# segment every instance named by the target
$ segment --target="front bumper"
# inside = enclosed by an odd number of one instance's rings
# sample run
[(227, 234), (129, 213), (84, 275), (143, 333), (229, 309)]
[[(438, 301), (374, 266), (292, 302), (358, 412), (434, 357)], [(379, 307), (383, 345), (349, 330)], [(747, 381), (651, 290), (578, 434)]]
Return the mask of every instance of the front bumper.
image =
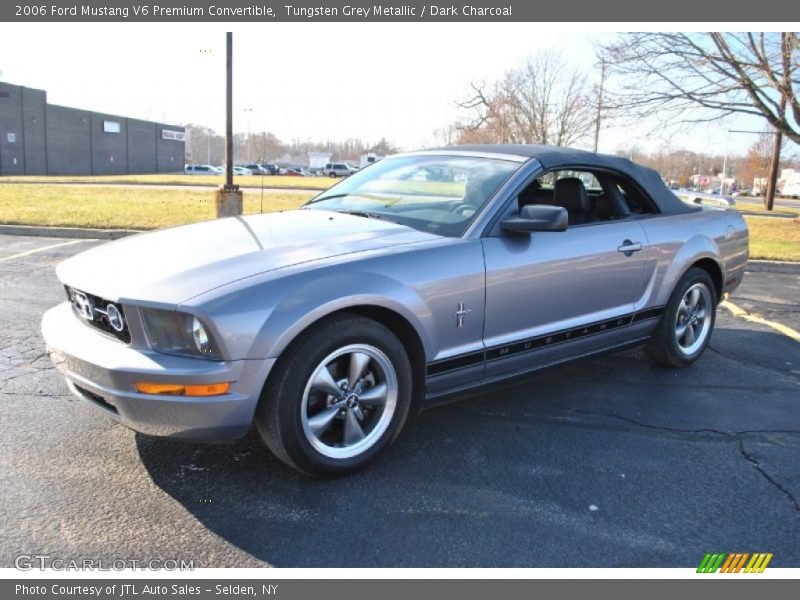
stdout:
[[(43, 317), (42, 330), (48, 353), (56, 366), (66, 378), (71, 391), (115, 420), (137, 431), (150, 435), (205, 441), (227, 441), (242, 437), (250, 427), (264, 383), (276, 359), (217, 362), (204, 359), (168, 355), (132, 347), (102, 334), (79, 322), (68, 302), (48, 310)], [(230, 392), (222, 396), (195, 397), (139, 394), (135, 389), (135, 382), (176, 383), (188, 385), (231, 382)]]

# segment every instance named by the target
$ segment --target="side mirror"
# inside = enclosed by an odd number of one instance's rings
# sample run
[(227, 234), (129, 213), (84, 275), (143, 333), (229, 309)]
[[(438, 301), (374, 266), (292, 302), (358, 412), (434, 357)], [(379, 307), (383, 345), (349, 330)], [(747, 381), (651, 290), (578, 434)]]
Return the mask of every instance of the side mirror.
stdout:
[(559, 232), (568, 229), (568, 213), (566, 209), (560, 206), (544, 205), (526, 205), (521, 208), (518, 216), (505, 219), (499, 224), (503, 230), (513, 233), (529, 233), (539, 231)]

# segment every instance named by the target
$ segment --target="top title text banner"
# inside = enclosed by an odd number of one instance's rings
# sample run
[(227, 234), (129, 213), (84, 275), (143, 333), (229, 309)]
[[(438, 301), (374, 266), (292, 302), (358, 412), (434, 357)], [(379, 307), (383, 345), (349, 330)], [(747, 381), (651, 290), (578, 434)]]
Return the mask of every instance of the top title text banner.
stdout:
[(472, 2), (438, 3), (411, 0), (382, 2), (371, 2), (360, 0), (324, 2), (320, 1), (276, 1), (248, 2), (243, 0), (221, 1), (217, 4), (207, 1), (166, 1), (152, 4), (131, 2), (55, 0), (45, 1), (0, 2), (0, 21), (11, 22), (122, 22), (126, 21), (147, 22), (243, 22), (300, 21), (445, 22), (469, 21), (478, 22), (694, 22), (703, 21), (740, 23), (800, 21), (800, 3), (781, 0), (762, 0), (757, 3), (734, 0), (721, 1), (673, 0), (669, 2), (642, 2), (638, 0), (574, 0), (570, 3), (524, 0), (477, 0)]

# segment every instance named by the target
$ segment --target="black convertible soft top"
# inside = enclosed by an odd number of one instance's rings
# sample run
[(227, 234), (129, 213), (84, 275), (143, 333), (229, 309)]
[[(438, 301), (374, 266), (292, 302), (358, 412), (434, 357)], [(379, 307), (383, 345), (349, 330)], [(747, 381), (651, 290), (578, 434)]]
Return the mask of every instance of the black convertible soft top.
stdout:
[(655, 170), (637, 164), (626, 158), (569, 148), (528, 144), (474, 144), (443, 147), (433, 150), (462, 151), (490, 154), (501, 154), (522, 156), (538, 160), (545, 169), (563, 168), (604, 168), (619, 172), (633, 180), (652, 198), (661, 213), (678, 214), (693, 212), (700, 209), (685, 203), (672, 193)]

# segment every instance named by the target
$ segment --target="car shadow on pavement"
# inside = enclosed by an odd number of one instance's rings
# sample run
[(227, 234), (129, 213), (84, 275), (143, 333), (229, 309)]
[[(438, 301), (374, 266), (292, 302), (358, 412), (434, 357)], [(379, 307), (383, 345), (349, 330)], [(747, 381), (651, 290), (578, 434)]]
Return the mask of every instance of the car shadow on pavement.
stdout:
[[(731, 540), (758, 543), (774, 552), (785, 535), (786, 520), (799, 518), (791, 503), (753, 467), (764, 442), (772, 445), (762, 454), (773, 462), (790, 461), (800, 448), (800, 421), (796, 409), (797, 382), (757, 364), (742, 363), (736, 348), (767, 348), (777, 345), (775, 333), (718, 328), (710, 350), (693, 368), (678, 371), (648, 365), (639, 349), (601, 357), (547, 374), (495, 387), (415, 417), (393, 447), (372, 466), (350, 477), (318, 481), (297, 473), (274, 458), (254, 433), (231, 445), (200, 445), (136, 435), (138, 451), (151, 479), (215, 534), (267, 564), (286, 567), (460, 566), (690, 566), (710, 548), (729, 547)], [(764, 430), (765, 438), (743, 431)]]

